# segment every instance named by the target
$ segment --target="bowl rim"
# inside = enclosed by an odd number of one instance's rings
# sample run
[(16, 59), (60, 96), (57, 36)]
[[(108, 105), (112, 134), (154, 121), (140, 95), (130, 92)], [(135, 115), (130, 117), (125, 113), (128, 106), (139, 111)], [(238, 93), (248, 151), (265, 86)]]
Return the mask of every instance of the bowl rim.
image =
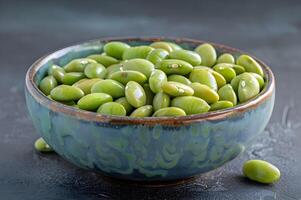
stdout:
[[(37, 102), (55, 112), (60, 112), (75, 117), (80, 120), (91, 121), (102, 123), (118, 124), (149, 125), (160, 125), (177, 126), (185, 124), (189, 124), (206, 120), (219, 120), (246, 112), (250, 109), (256, 108), (271, 96), (273, 95), (275, 84), (275, 79), (273, 73), (269, 67), (263, 62), (250, 54), (235, 48), (224, 45), (206, 41), (186, 38), (168, 37), (111, 37), (107, 38), (103, 38), (91, 40), (72, 45), (53, 52), (42, 57), (33, 63), (27, 71), (25, 80), (26, 88), (28, 91)], [(103, 115), (88, 111), (81, 110), (52, 100), (42, 93), (34, 81), (35, 76), (41, 67), (50, 60), (60, 56), (74, 49), (79, 48), (83, 45), (88, 45), (94, 43), (105, 43), (111, 41), (139, 41), (144, 42), (167, 41), (172, 41), (178, 44), (181, 43), (192, 43), (196, 45), (207, 43), (212, 45), (219, 50), (227, 50), (224, 52), (230, 52), (242, 54), (247, 54), (251, 56), (262, 66), (267, 83), (259, 95), (241, 104), (235, 106), (231, 108), (199, 114), (176, 117), (158, 117), (136, 118), (125, 116), (119, 116)]]

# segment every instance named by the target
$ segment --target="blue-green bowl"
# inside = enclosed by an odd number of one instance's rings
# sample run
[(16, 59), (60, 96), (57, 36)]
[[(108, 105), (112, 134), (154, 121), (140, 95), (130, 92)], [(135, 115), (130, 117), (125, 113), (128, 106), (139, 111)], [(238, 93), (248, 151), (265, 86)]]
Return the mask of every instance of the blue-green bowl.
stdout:
[[(238, 156), (253, 139), (263, 131), (269, 120), (273, 109), (275, 94), (274, 77), (271, 70), (264, 63), (257, 59), (265, 72), (266, 86), (257, 97), (250, 100), (233, 108), (202, 114), (180, 117), (133, 118), (102, 115), (78, 109), (58, 103), (49, 99), (39, 90), (37, 86), (46, 73), (49, 66), (53, 64), (64, 65), (73, 59), (87, 56), (91, 54), (101, 53), (104, 45), (107, 41), (118, 40), (123, 41), (131, 45), (140, 45), (149, 44), (154, 41), (165, 40), (174, 42), (186, 49), (193, 49), (204, 42), (199, 40), (168, 38), (116, 38), (96, 40), (65, 48), (50, 54), (36, 61), (29, 69), (26, 76), (26, 98), (27, 106), (35, 128), (52, 148), (60, 155), (72, 163), (82, 168), (97, 171), (110, 176), (131, 180), (155, 181), (173, 180), (191, 177), (217, 168)], [(237, 56), (244, 53), (236, 49), (217, 44), (213, 44), (219, 53), (229, 52)]]

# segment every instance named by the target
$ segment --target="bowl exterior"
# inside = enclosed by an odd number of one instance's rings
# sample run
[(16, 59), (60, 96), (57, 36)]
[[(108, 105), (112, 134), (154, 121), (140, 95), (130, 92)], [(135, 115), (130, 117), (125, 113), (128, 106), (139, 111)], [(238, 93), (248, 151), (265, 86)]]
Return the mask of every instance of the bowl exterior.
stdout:
[(143, 125), (117, 125), (105, 123), (84, 121), (74, 116), (52, 111), (35, 100), (27, 90), (26, 97), (27, 106), (35, 128), (56, 152), (67, 160), (82, 168), (97, 170), (106, 174), (120, 178), (135, 180), (172, 180), (190, 177), (202, 173), (212, 170), (231, 160), (244, 150), (245, 146), (254, 138), (263, 131), (268, 122), (272, 112), (274, 101), (274, 95), (257, 107), (241, 113), (238, 113), (233, 117), (220, 120), (205, 120), (188, 125), (176, 127), (157, 125), (153, 126)]
[[(182, 179), (213, 170), (238, 156), (253, 139), (263, 131), (269, 120), (273, 109), (275, 95), (273, 86), (271, 95), (254, 105), (242, 110), (236, 110), (224, 117), (217, 116), (209, 119), (195, 120), (190, 123), (175, 122), (174, 124), (124, 123), (96, 120), (89, 120), (81, 118), (73, 108), (72, 114), (60, 111), (60, 106), (55, 102), (49, 100), (38, 91), (29, 83), (27, 74), (25, 93), (27, 106), (34, 125), (37, 131), (56, 152), (70, 162), (82, 168), (98, 171), (110, 176), (132, 180), (157, 181)], [(62, 65), (75, 58), (86, 56), (93, 53), (101, 52), (101, 41), (80, 45), (54, 53), (54, 59), (47, 60), (34, 72), (36, 85), (46, 73), (48, 66), (54, 63)], [(148, 44), (151, 40), (144, 42), (129, 39), (130, 44)], [(194, 48), (197, 44), (192, 42), (181, 44), (186, 48)]]

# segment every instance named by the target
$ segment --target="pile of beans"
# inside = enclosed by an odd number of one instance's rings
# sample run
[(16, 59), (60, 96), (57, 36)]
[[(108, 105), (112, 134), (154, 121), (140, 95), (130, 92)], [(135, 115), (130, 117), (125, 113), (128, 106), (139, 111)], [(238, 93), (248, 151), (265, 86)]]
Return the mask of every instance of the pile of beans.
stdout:
[(103, 53), (91, 55), (85, 58), (74, 59), (64, 66), (52, 65), (48, 70), (48, 75), (41, 80), (39, 84), (40, 90), (51, 99), (73, 107), (106, 115), (112, 115), (138, 117), (185, 116), (229, 108), (241, 103), (245, 102), (259, 94), (265, 84), (263, 71), (260, 65), (251, 57), (247, 55), (241, 55), (236, 58), (227, 52), (218, 56), (214, 47), (207, 43), (199, 45), (193, 51), (184, 49), (177, 44), (161, 41), (153, 43), (148, 46), (131, 46), (123, 42), (115, 41), (104, 44)]

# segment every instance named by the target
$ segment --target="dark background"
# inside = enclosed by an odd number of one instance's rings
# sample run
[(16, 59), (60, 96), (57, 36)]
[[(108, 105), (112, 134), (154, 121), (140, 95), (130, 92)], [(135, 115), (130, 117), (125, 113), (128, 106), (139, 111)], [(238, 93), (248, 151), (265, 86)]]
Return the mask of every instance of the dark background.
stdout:
[[(224, 199), (301, 200), (301, 110), (300, 105), (301, 93), (300, 89), (301, 61), (301, 1), (257, 0), (247, 1), (166, 1), (160, 0), (144, 1), (140, 0), (130, 1), (101, 0), (63, 1), (56, 0), (48, 1), (0, 1), (0, 168), (0, 200), (21, 199), (120, 199)], [(181, 185), (170, 185), (166, 187), (153, 187), (130, 183), (113, 181), (91, 172), (80, 169), (66, 162), (55, 154), (45, 155), (36, 153), (33, 148), (33, 142), (39, 137), (27, 115), (23, 91), (25, 74), (30, 65), (38, 58), (57, 49), (82, 41), (111, 36), (167, 36), (186, 37), (211, 41), (236, 47), (255, 55), (269, 65), (275, 73), (277, 84), (275, 108), (270, 122), (265, 131), (255, 143), (249, 147), (243, 155), (221, 168), (201, 176), (194, 180)], [(251, 158), (264, 159), (273, 163), (279, 167), (282, 173), (281, 181), (273, 185), (262, 185), (248, 181), (241, 176), (242, 163)]]

